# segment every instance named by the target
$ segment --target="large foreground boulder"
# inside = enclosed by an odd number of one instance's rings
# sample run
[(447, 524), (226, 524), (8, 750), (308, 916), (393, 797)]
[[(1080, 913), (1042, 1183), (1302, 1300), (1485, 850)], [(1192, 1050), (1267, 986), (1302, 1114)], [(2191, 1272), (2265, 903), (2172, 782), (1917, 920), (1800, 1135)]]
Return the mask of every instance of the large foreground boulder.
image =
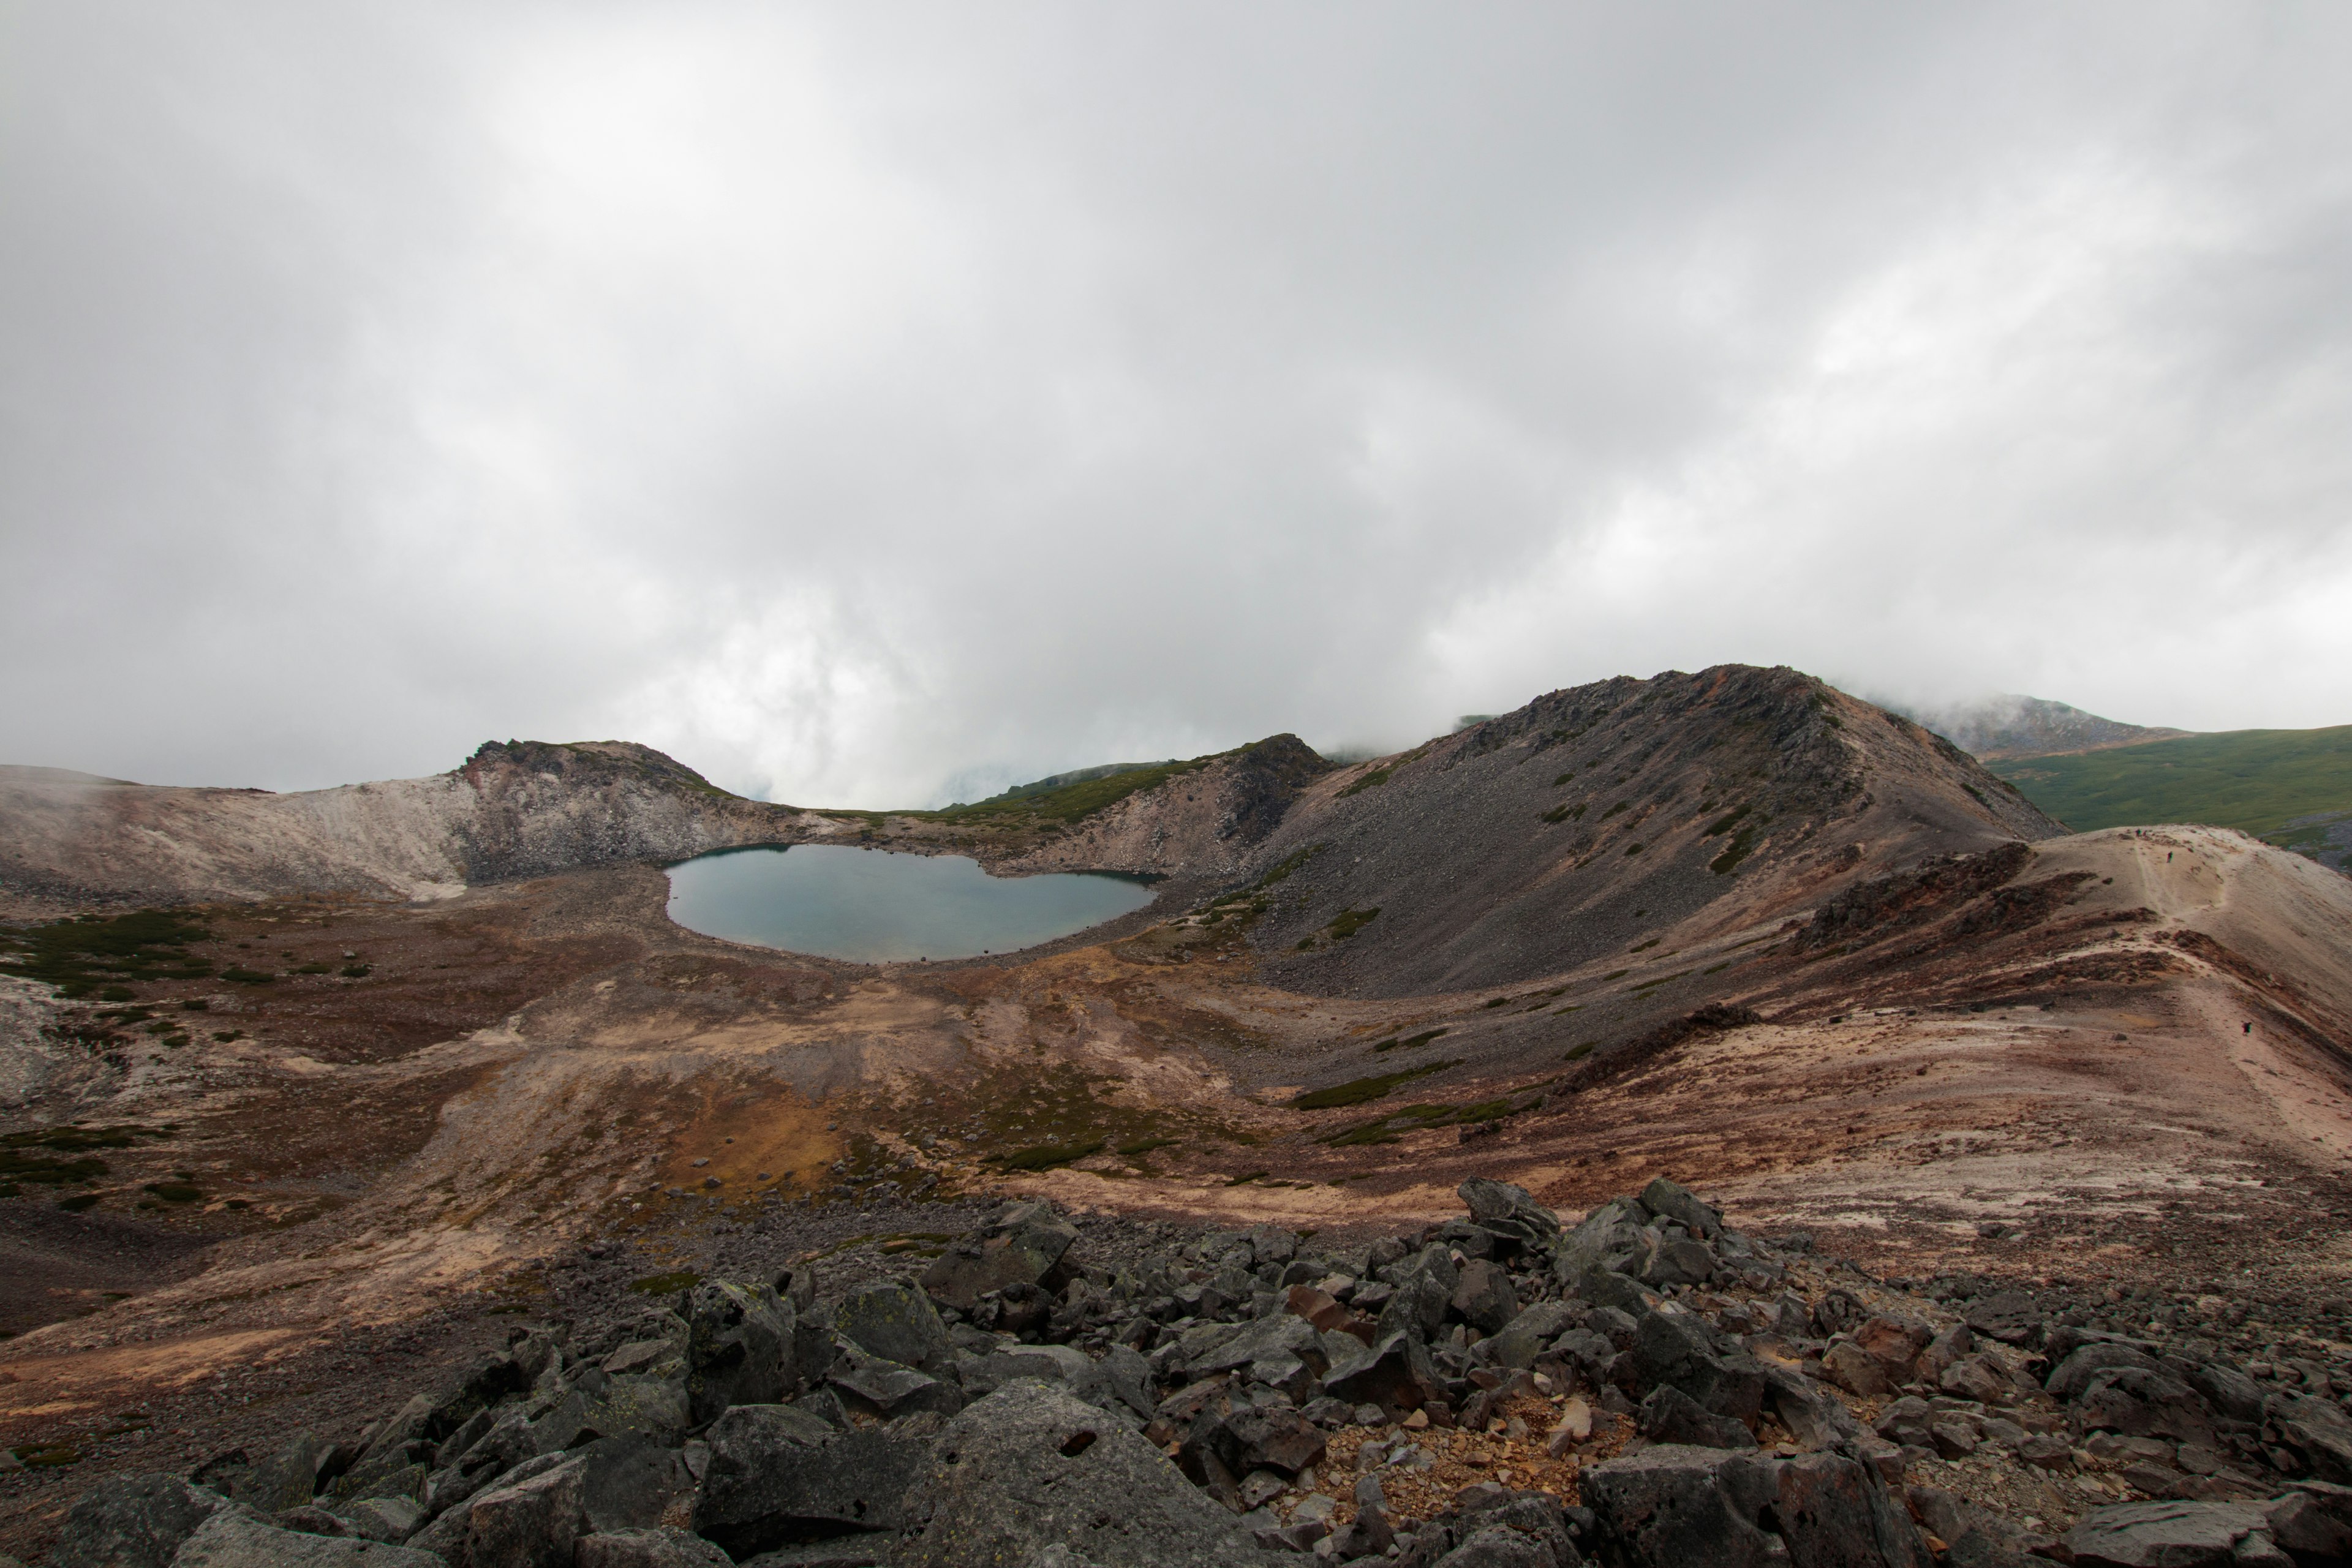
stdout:
[(227, 1506), (226, 1500), (168, 1473), (107, 1477), (84, 1492), (70, 1508), (56, 1542), (51, 1561), (57, 1568), (165, 1568), (182, 1544), (216, 1511)]
[(2218, 1501), (2166, 1500), (2117, 1505), (2091, 1510), (2065, 1535), (2063, 1542), (2077, 1568), (2217, 1568), (2225, 1564), (2276, 1564), (2284, 1568), (2287, 1560), (2270, 1537), (2270, 1518), (2258, 1508)]
[(908, 1502), (908, 1514), (920, 1531), (902, 1545), (899, 1561), (910, 1568), (988, 1568), (1031, 1563), (1057, 1548), (1071, 1561), (1111, 1568), (1215, 1568), (1271, 1563), (1230, 1513), (1193, 1487), (1160, 1451), (1116, 1418), (1042, 1381), (1016, 1380), (963, 1411), (940, 1432), (930, 1465)]
[(1596, 1466), (1582, 1477), (1582, 1501), (1592, 1510), (1603, 1556), (1628, 1568), (1755, 1568), (1785, 1559), (1791, 1568), (1932, 1568), (1933, 1559), (1916, 1528), (1877, 1478), (1855, 1461), (1823, 1452), (1780, 1459), (1688, 1446), (1661, 1445)]
[(844, 1431), (789, 1405), (739, 1405), (728, 1411), (709, 1431), (709, 1457), (692, 1516), (695, 1532), (716, 1542), (739, 1562), (776, 1547), (862, 1531), (894, 1531), (903, 1527), (906, 1498), (926, 1458), (923, 1441), (877, 1427)]
[(180, 1547), (173, 1559), (173, 1568), (443, 1568), (443, 1560), (425, 1551), (354, 1537), (330, 1537), (275, 1528), (237, 1510), (225, 1509), (213, 1513)]
[(690, 1330), (686, 1390), (694, 1424), (709, 1422), (732, 1404), (769, 1404), (794, 1393), (793, 1362), (797, 1313), (772, 1288), (710, 1279), (696, 1286), (684, 1298), (682, 1313)]
[(985, 1295), (1014, 1286), (1033, 1286), (1051, 1295), (1068, 1282), (1064, 1262), (1077, 1232), (1044, 1203), (1022, 1203), (1011, 1205), (984, 1228), (950, 1247), (929, 1266), (920, 1279), (921, 1288), (939, 1303), (968, 1311)]

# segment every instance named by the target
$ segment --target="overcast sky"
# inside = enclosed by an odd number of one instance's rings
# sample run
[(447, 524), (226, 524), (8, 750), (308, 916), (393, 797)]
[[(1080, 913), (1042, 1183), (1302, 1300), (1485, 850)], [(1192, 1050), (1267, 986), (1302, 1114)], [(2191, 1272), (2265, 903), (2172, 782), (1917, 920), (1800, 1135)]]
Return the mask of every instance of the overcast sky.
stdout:
[(1317, 744), (1395, 746), (1561, 685), (1727, 661), (1794, 664), (1862, 693), (1929, 702), (2005, 689), (2189, 729), (2352, 722), (2352, 20), (2343, 5), (1612, 6), (1304, 5), (361, 5), (0, 3), (0, 757), (146, 780), (299, 787), (446, 769), (485, 738), (642, 739), (740, 791), (807, 804), (924, 805), (1098, 761), (1192, 754), (1291, 729)]

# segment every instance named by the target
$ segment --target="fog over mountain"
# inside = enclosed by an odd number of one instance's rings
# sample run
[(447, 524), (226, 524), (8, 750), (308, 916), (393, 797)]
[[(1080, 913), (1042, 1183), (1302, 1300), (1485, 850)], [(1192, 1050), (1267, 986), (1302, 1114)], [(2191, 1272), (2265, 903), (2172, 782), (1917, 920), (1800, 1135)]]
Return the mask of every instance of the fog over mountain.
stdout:
[(803, 804), (927, 805), (1118, 758), (1188, 756), (1287, 730), (1322, 746), (1398, 746), (1580, 681), (1735, 660), (1788, 665), (1918, 707), (2027, 690), (2137, 723), (2207, 730), (2345, 722), (2352, 597), (2352, 101), (2340, 90), (2352, 20), (2335, 8), (2134, 7), (1478, 12), (1393, 7), (84, 5), (0, 10), (0, 758), (153, 781), (298, 787), (436, 771), (488, 738), (628, 739), (656, 746), (732, 789)]

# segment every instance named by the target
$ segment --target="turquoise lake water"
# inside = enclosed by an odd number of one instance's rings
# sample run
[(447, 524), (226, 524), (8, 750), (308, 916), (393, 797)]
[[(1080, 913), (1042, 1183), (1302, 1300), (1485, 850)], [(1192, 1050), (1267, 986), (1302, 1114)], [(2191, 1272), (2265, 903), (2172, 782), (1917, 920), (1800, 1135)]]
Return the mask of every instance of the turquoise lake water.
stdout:
[(669, 867), (668, 916), (684, 928), (723, 939), (855, 962), (870, 963), (952, 959), (1008, 952), (1075, 933), (1145, 906), (1155, 896), (1141, 881), (1107, 874), (1050, 874), (1013, 878), (991, 877), (971, 858), (914, 855), (828, 845), (719, 852)]

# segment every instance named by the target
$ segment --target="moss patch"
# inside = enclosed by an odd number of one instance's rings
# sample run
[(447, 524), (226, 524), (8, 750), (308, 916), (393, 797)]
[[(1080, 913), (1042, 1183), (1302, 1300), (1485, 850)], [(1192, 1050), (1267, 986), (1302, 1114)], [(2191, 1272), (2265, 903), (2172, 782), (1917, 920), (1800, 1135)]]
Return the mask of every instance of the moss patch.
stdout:
[(1304, 1092), (1290, 1102), (1292, 1109), (1304, 1110), (1328, 1109), (1370, 1102), (1386, 1097), (1402, 1084), (1462, 1064), (1459, 1059), (1446, 1059), (1390, 1073), (1370, 1077), (1321, 1089)]

